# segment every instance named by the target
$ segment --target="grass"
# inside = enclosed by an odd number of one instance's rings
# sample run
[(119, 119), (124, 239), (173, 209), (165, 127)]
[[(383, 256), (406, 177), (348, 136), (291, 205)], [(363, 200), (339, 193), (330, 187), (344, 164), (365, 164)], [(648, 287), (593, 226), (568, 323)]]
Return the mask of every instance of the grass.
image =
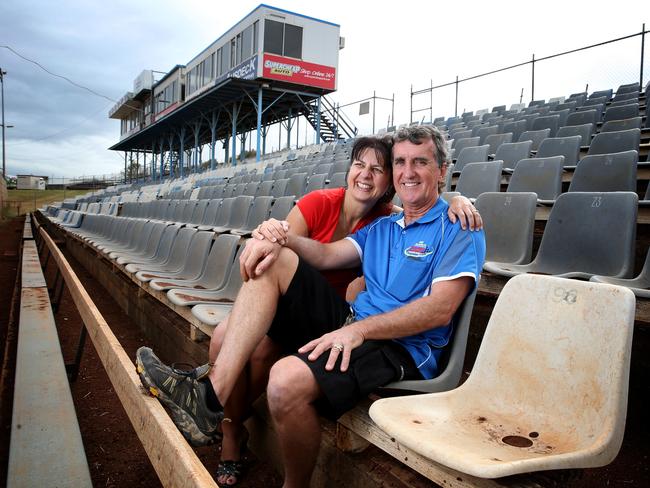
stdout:
[(85, 194), (93, 190), (8, 190), (8, 197), (6, 202), (4, 202), (2, 210), (2, 217), (7, 218), (25, 214), (50, 203)]

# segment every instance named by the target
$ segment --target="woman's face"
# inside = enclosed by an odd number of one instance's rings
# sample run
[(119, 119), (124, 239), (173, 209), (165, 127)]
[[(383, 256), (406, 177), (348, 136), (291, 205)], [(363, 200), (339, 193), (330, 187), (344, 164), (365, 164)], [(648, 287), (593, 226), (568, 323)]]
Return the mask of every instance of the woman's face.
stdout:
[(383, 161), (378, 160), (376, 151), (370, 147), (361, 152), (358, 158), (352, 161), (348, 175), (347, 180), (348, 191), (358, 200), (374, 204), (385, 194), (391, 183), (391, 177), (390, 173), (386, 168)]

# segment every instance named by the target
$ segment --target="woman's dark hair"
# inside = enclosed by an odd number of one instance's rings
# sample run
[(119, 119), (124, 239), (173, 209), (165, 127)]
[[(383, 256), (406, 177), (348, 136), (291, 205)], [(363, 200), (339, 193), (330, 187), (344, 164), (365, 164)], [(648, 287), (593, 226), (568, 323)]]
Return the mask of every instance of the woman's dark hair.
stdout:
[[(377, 204), (385, 204), (391, 202), (395, 194), (395, 190), (392, 181), (392, 138), (388, 137), (381, 138), (373, 136), (364, 136), (356, 139), (353, 145), (351, 153), (350, 163), (358, 159), (365, 150), (369, 149), (374, 150), (377, 159), (382, 163), (384, 170), (388, 175), (389, 179), (389, 186), (386, 192), (379, 200)], [(346, 182), (349, 172), (349, 168), (346, 177)]]

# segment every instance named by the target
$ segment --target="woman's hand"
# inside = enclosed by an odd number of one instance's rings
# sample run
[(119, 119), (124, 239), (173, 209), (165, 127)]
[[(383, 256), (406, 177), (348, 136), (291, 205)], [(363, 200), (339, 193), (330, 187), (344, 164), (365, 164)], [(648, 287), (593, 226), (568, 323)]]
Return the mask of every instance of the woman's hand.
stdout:
[(458, 218), (459, 221), (463, 230), (467, 230), (468, 226), (470, 230), (481, 230), (483, 226), (482, 219), (478, 211), (467, 197), (459, 195), (450, 200), (448, 214), (452, 223), (455, 223)]
[(289, 221), (280, 221), (272, 218), (261, 223), (252, 233), (252, 237), (259, 240), (262, 240), (266, 239), (274, 243), (278, 243), (281, 245), (285, 245), (287, 241), (287, 236), (290, 226)]

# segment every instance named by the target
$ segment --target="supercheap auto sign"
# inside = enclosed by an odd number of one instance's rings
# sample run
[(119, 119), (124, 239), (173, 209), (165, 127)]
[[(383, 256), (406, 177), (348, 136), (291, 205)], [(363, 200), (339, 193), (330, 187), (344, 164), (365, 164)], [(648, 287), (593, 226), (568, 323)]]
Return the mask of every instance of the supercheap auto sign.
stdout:
[(263, 78), (274, 79), (299, 84), (335, 90), (335, 68), (270, 54), (265, 53), (263, 64)]

